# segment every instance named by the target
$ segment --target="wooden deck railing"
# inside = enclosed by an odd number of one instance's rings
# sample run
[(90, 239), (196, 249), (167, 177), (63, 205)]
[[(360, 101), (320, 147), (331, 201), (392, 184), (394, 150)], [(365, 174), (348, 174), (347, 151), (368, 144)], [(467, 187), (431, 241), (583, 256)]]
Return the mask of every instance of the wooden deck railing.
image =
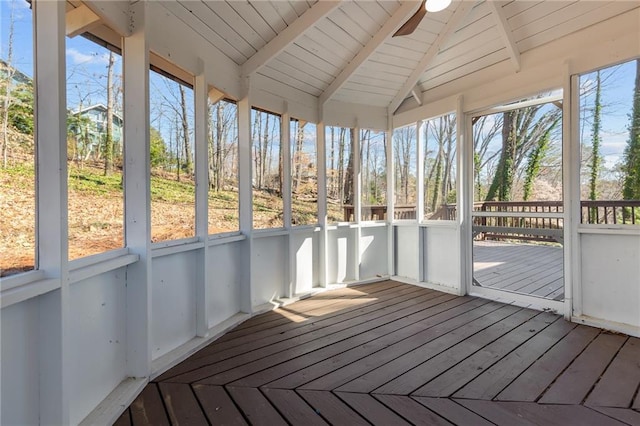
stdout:
[[(496, 217), (490, 216), (475, 217), (473, 226), (499, 228), (523, 229), (532, 234), (528, 235), (532, 239), (540, 239), (545, 240), (553, 239), (547, 231), (531, 231), (540, 229), (561, 230), (563, 226), (562, 218), (556, 217), (526, 217), (521, 215), (528, 213), (547, 213), (558, 215), (563, 214), (563, 206), (562, 201), (522, 201), (510, 202), (489, 201), (474, 203), (473, 209), (475, 212), (518, 213), (517, 217), (505, 216)], [(588, 224), (640, 224), (640, 200), (582, 200), (581, 205), (581, 223)], [(455, 220), (457, 216), (457, 204), (443, 204), (427, 219), (436, 220)], [(362, 206), (362, 220), (386, 220), (386, 205)], [(416, 206), (399, 205), (394, 207), (394, 219), (416, 219)], [(344, 205), (344, 221), (354, 221), (354, 207), (350, 205)], [(502, 234), (517, 234), (514, 232)], [(539, 237), (533, 234), (540, 234)]]

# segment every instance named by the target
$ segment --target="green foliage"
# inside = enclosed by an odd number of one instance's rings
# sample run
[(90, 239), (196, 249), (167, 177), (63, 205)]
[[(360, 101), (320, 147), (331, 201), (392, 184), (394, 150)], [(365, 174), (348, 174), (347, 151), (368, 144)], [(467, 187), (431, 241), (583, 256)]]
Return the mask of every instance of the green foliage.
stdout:
[(11, 92), (12, 100), (9, 109), (9, 123), (13, 128), (22, 133), (29, 135), (33, 135), (34, 127), (34, 102), (33, 89), (31, 85), (24, 84), (20, 84)]
[(538, 143), (530, 153), (525, 171), (526, 172), (524, 186), (523, 200), (526, 201), (530, 198), (532, 191), (534, 182), (540, 171), (541, 165), (547, 154), (549, 146), (551, 132), (555, 126), (560, 122), (560, 116), (558, 118), (540, 139)]
[(590, 168), (589, 195), (590, 200), (597, 200), (597, 184), (599, 172), (601, 165), (600, 147), (601, 141), (600, 131), (601, 125), (601, 112), (602, 108), (601, 99), (601, 81), (600, 72), (598, 70), (596, 80), (596, 90), (594, 104), (594, 113), (592, 131), (592, 154)]
[(150, 131), (150, 164), (152, 168), (160, 167), (166, 164), (168, 160), (168, 155), (165, 143), (159, 131), (151, 126)]
[(624, 171), (623, 198), (628, 200), (635, 199), (640, 199), (640, 58), (636, 62), (636, 72), (632, 112), (631, 117), (631, 121), (629, 129), (630, 135), (624, 154), (624, 163), (623, 167)]

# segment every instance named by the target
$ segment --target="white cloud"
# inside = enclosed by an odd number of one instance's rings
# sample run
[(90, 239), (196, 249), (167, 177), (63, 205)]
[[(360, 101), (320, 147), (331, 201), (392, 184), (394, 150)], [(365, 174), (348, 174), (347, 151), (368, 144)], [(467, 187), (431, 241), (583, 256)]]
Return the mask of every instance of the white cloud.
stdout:
[(99, 65), (107, 65), (109, 60), (109, 55), (106, 53), (100, 54), (93, 52), (83, 53), (74, 48), (70, 48), (66, 50), (66, 54), (74, 65), (82, 64)]

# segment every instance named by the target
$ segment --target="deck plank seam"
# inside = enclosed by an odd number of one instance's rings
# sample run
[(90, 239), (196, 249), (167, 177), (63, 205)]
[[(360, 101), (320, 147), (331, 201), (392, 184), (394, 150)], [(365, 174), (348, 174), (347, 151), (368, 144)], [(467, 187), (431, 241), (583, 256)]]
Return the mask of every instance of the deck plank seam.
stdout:
[[(629, 340), (629, 336), (627, 336), (622, 344), (618, 348), (615, 353), (608, 362), (604, 368), (602, 372), (598, 377), (592, 384), (590, 388), (584, 397), (580, 404), (586, 406), (587, 406), (586, 402), (589, 396), (593, 391), (602, 378), (616, 358), (622, 349)], [(633, 399), (631, 399), (629, 406), (624, 408), (629, 408), (633, 403)], [(604, 331), (599, 334), (606, 333), (606, 331)]]

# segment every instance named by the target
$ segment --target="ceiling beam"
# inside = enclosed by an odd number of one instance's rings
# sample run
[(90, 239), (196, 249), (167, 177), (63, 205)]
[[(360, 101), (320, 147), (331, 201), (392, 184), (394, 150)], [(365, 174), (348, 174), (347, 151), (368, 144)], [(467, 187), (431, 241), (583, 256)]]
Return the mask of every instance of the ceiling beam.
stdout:
[(119, 34), (124, 37), (132, 35), (133, 25), (130, 13), (130, 3), (126, 1), (94, 0), (84, 0), (84, 3), (88, 8), (102, 19), (103, 23)]
[(487, 1), (486, 3), (490, 6), (493, 16), (495, 17), (497, 29), (505, 43), (508, 52), (516, 72), (519, 72), (521, 67), (520, 57), (520, 53), (518, 49), (512, 32), (510, 28), (503, 10), (504, 1)]
[(422, 92), (419, 86), (416, 84), (414, 88), (411, 90), (411, 94), (414, 98), (420, 107), (421, 105), (422, 107)]
[(349, 79), (355, 73), (356, 73), (363, 63), (367, 61), (380, 45), (384, 43), (405, 21), (416, 10), (416, 6), (422, 4), (411, 1), (405, 1), (393, 14), (359, 52), (340, 73), (320, 96), (319, 101), (320, 106), (324, 105)]
[(335, 9), (340, 6), (341, 1), (318, 1), (291, 24), (247, 60), (242, 66), (242, 74), (244, 77), (249, 76), (264, 66), (304, 34), (306, 30), (313, 26), (319, 21), (324, 18)]
[(78, 7), (67, 11), (65, 15), (66, 27), (66, 36), (72, 38), (89, 30), (101, 21), (100, 17), (85, 5), (83, 4)]
[(441, 31), (434, 42), (429, 48), (417, 66), (408, 78), (402, 87), (393, 99), (388, 107), (390, 115), (393, 114), (418, 82), (422, 75), (426, 70), (435, 56), (436, 56), (444, 43), (455, 30), (459, 24), (473, 6), (474, 1), (458, 1), (458, 6), (453, 14)]

